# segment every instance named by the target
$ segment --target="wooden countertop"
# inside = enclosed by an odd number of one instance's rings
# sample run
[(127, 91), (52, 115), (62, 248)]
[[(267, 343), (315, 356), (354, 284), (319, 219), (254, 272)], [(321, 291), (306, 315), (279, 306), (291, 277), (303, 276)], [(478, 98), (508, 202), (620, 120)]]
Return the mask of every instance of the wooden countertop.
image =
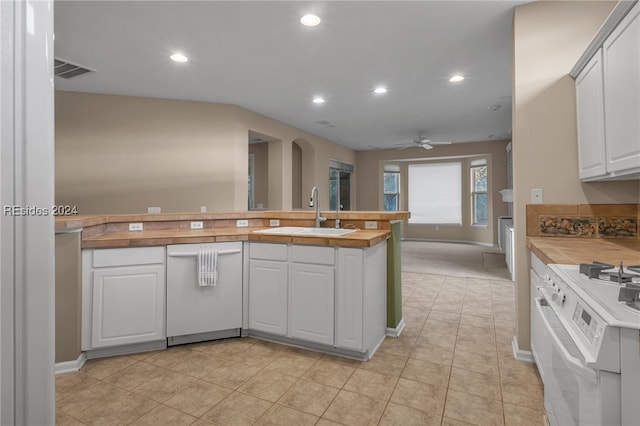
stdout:
[[(291, 211), (263, 210), (265, 211), (217, 212), (198, 213), (196, 212), (174, 213), (144, 214), (104, 214), (69, 216), (60, 216), (55, 218), (55, 225), (56, 229), (75, 228), (80, 228), (110, 223), (137, 222), (187, 221), (219, 220), (230, 219), (302, 219), (313, 220), (316, 212), (309, 210)], [(342, 211), (338, 214), (341, 220), (378, 220), (383, 221), (404, 220), (410, 217), (410, 213), (406, 211), (391, 212), (377, 211)], [(320, 215), (330, 220), (336, 219), (336, 211), (323, 211)]]
[(252, 233), (257, 230), (268, 229), (264, 227), (248, 227), (246, 228), (212, 228), (200, 230), (179, 229), (111, 232), (103, 233), (88, 237), (82, 239), (82, 248), (104, 248), (150, 246), (174, 244), (220, 242), (233, 241), (254, 241), (280, 243), (287, 243), (352, 247), (371, 247), (389, 238), (390, 232), (386, 230), (361, 230), (341, 236), (305, 236), (290, 234), (270, 235)]
[(621, 260), (627, 265), (640, 265), (640, 240), (636, 239), (569, 238), (555, 237), (527, 237), (527, 247), (546, 264), (554, 263), (563, 264), (575, 264), (591, 262), (595, 260), (618, 265)]

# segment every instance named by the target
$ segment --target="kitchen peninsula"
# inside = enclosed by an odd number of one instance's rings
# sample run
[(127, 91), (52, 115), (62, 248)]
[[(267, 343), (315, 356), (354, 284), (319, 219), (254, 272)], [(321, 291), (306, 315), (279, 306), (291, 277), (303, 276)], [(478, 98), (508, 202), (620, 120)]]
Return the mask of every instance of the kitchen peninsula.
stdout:
[[(170, 281), (182, 280), (170, 269), (175, 256), (184, 260), (185, 253), (207, 246), (240, 253), (235, 269), (242, 284), (241, 300), (233, 310), (241, 320), (234, 328), (240, 333), (356, 358), (369, 359), (386, 334), (397, 335), (403, 327), (401, 308), (399, 243), (400, 221), (409, 217), (408, 212), (340, 212), (342, 229), (356, 229), (344, 235), (323, 235), (335, 225), (336, 212), (322, 212), (327, 220), (321, 234), (301, 234), (289, 231), (314, 226), (314, 213), (305, 211), (253, 211), (247, 212), (97, 215), (56, 218), (56, 365), (58, 371), (74, 370), (88, 357), (108, 356), (131, 351), (157, 349), (157, 345), (176, 344), (194, 341), (170, 336), (173, 327), (169, 315), (172, 309)], [(149, 293), (145, 296), (138, 294), (146, 308), (124, 293), (128, 288), (125, 280), (114, 286), (119, 292), (105, 294), (106, 282), (116, 283), (120, 276), (130, 278), (136, 269), (156, 278), (146, 284)], [(114, 300), (127, 300), (131, 316), (146, 313), (148, 322), (140, 330), (131, 332), (119, 305), (109, 308), (108, 297)], [(223, 334), (194, 333), (195, 339), (230, 337), (226, 329)], [(195, 275), (195, 257), (192, 257), (186, 270)], [(310, 301), (325, 302), (309, 305)], [(131, 319), (131, 324), (142, 324)]]

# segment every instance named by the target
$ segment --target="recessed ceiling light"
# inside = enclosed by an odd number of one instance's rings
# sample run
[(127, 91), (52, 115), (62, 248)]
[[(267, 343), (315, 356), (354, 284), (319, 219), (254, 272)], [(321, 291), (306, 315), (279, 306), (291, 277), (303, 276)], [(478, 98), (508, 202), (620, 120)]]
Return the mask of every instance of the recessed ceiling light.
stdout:
[(460, 75), (454, 75), (448, 80), (453, 83), (458, 82), (460, 82), (464, 80), (464, 76)]
[(316, 26), (320, 24), (321, 20), (317, 15), (309, 14), (305, 15), (300, 18), (300, 21), (303, 25), (311, 27)]
[(175, 53), (170, 56), (170, 59), (176, 62), (183, 63), (188, 61), (188, 58), (184, 55), (181, 53)]
[(325, 103), (325, 99), (319, 96), (317, 96), (313, 98), (312, 102), (316, 104), (321, 104)]
[(382, 94), (387, 93), (387, 88), (385, 87), (379, 86), (381, 87), (377, 87), (374, 89), (374, 93), (378, 94)]

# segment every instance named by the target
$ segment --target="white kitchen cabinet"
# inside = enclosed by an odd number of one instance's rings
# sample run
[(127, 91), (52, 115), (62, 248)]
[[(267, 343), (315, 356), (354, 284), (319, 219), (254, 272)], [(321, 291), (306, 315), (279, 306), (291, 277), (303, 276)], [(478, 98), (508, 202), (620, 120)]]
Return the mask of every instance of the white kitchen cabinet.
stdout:
[(601, 47), (576, 76), (576, 101), (579, 165), (579, 178), (584, 181), (640, 179), (640, 4), (636, 4), (606, 38)]
[[(335, 271), (333, 266), (293, 263), (291, 267), (291, 277), (289, 285), (289, 336), (310, 341), (329, 345), (333, 345), (334, 341), (334, 279)], [(333, 246), (329, 250), (334, 251)]]
[(161, 340), (165, 338), (165, 247), (149, 247), (147, 248), (134, 248), (87, 250), (83, 251), (83, 336), (82, 349), (85, 350)]
[(275, 340), (363, 359), (369, 359), (384, 339), (386, 331), (386, 241), (369, 248), (351, 248), (289, 244), (249, 243), (249, 333), (266, 339), (271, 334)]
[(249, 268), (249, 328), (278, 335), (287, 335), (287, 310), (288, 266), (286, 262), (278, 261), (250, 259)]
[(579, 173), (580, 179), (585, 180), (606, 175), (607, 171), (607, 162), (605, 148), (605, 127), (603, 79), (603, 71), (602, 50), (599, 50), (576, 79), (577, 120)]
[(603, 45), (604, 59), (605, 117), (606, 121), (605, 132), (607, 171), (614, 175), (626, 175), (632, 172), (640, 173), (640, 5), (636, 5), (627, 15), (607, 39)]
[(336, 291), (336, 346), (342, 348), (364, 352), (371, 356), (384, 339), (386, 332), (386, 243), (382, 243), (366, 249), (348, 248), (338, 247), (338, 255)]
[(356, 350), (362, 350), (363, 346), (363, 261), (364, 251), (360, 249), (340, 248), (338, 252), (338, 269), (336, 307), (336, 345), (345, 348)]
[(515, 235), (513, 226), (506, 226), (504, 240), (505, 238), (505, 263), (506, 261), (508, 271), (512, 280), (515, 280), (515, 256), (514, 249), (515, 239)]

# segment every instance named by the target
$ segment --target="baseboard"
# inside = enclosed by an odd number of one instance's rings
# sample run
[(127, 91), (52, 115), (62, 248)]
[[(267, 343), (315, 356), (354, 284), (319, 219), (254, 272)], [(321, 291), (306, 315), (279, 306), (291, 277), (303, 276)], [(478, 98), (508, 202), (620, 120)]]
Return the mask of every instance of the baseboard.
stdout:
[(386, 335), (392, 337), (398, 338), (401, 334), (406, 325), (403, 318), (400, 321), (395, 328), (389, 328), (389, 326), (386, 330)]
[(349, 358), (360, 361), (366, 361), (370, 359), (371, 355), (384, 340), (384, 335), (371, 353), (341, 348), (335, 346), (306, 341), (279, 335), (274, 335), (270, 333), (248, 329), (249, 337), (265, 340), (290, 346), (305, 349), (309, 349), (315, 351)]
[(79, 371), (85, 363), (87, 359), (85, 352), (81, 352), (77, 359), (72, 361), (67, 361), (55, 363), (54, 372), (56, 375), (66, 373)]
[(165, 339), (155, 341), (117, 346), (101, 348), (89, 350), (85, 352), (87, 359), (101, 358), (106, 357), (131, 354), (145, 352), (149, 351), (167, 349), (167, 340)]
[(497, 248), (497, 244), (481, 242), (476, 241), (464, 240), (458, 240), (436, 239), (410, 238), (402, 238), (401, 241), (429, 242), (449, 243), (462, 244), (466, 244), (480, 246), (488, 247)]
[(516, 360), (528, 363), (533, 364), (535, 363), (532, 352), (519, 349), (517, 339), (515, 335), (512, 341), (512, 348), (514, 357)]

